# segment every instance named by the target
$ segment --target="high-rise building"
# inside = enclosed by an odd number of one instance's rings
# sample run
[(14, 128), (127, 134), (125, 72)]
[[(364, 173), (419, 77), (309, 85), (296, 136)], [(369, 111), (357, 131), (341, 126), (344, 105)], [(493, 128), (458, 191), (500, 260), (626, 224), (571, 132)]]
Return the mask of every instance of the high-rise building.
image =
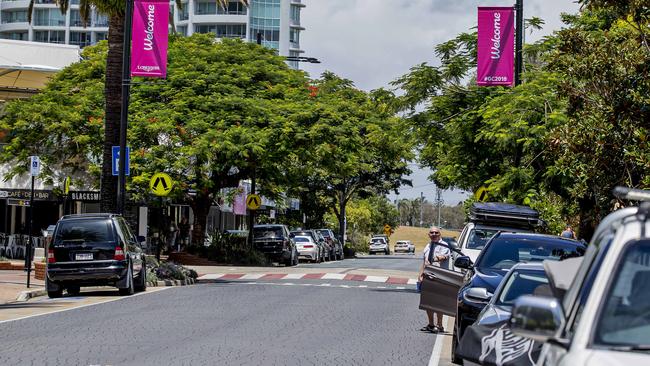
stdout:
[[(305, 29), (300, 25), (300, 12), (305, 5), (302, 0), (249, 0), (250, 7), (244, 7), (239, 0), (229, 0), (227, 8), (221, 8), (215, 0), (187, 0), (179, 10), (174, 1), (170, 2), (175, 27), (177, 32), (184, 35), (190, 35), (194, 33), (215, 33), (217, 38), (238, 38), (255, 42), (259, 33), (263, 45), (277, 50), (281, 56), (298, 56), (303, 52), (300, 48), (300, 32)], [(93, 10), (90, 22), (84, 26), (79, 9), (79, 0), (70, 0), (70, 8), (65, 15), (61, 13), (54, 0), (35, 0), (32, 22), (28, 22), (28, 10), (29, 0), (0, 0), (0, 38), (18, 40), (79, 45), (81, 47), (106, 39), (108, 30), (108, 17)], [(288, 62), (292, 67), (297, 68), (298, 62)]]

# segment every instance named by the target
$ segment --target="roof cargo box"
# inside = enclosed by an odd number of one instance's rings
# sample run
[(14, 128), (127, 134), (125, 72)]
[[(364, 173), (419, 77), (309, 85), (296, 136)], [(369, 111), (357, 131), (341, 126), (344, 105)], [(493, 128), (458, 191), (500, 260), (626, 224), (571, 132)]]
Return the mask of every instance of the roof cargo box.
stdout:
[(543, 221), (539, 219), (539, 213), (530, 207), (496, 202), (489, 202), (485, 203), (479, 202), (475, 202), (470, 208), (469, 220), (472, 222), (490, 225), (531, 229), (535, 227), (543, 225)]

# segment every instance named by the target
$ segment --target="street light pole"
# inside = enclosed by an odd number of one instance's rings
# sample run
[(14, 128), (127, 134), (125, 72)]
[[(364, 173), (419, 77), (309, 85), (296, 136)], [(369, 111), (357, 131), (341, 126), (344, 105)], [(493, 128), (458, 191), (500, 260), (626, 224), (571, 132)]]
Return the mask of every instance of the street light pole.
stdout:
[(515, 8), (516, 14), (516, 18), (515, 49), (515, 86), (521, 85), (521, 75), (523, 67), (523, 34), (524, 30), (523, 7), (523, 0), (516, 0)]
[(130, 86), (131, 82), (130, 67), (132, 22), (133, 6), (133, 0), (126, 0), (126, 4), (123, 39), (122, 96), (119, 144), (120, 148), (118, 170), (117, 204), (116, 206), (118, 214), (124, 214), (125, 206), (125, 197), (126, 193), (125, 184), (126, 176), (125, 172), (126, 162), (126, 149), (128, 118), (128, 111), (130, 99)]

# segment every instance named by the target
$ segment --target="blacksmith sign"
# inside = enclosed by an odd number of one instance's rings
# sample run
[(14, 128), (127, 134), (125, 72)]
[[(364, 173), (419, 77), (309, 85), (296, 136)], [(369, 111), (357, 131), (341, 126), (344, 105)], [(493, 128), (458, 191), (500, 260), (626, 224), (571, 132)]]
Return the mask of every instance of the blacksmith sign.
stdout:
[(100, 192), (90, 191), (70, 191), (70, 196), (71, 200), (76, 201), (95, 202), (99, 202), (100, 200)]

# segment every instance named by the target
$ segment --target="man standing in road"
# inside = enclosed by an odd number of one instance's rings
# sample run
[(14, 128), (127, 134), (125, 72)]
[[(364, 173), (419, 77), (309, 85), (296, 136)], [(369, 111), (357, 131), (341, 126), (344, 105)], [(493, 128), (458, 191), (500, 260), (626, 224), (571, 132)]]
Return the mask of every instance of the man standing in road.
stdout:
[[(428, 233), (430, 241), (424, 249), (423, 262), (420, 272), (419, 281), (423, 280), (425, 266), (430, 266), (437, 262), (441, 268), (449, 269), (449, 265), (451, 254), (448, 244), (441, 239), (441, 233), (439, 228), (435, 226), (431, 226)], [(434, 312), (431, 310), (425, 309), (428, 319), (428, 324), (420, 330), (436, 333), (441, 333), (445, 331), (442, 322), (442, 318), (443, 314), (439, 312), (435, 312), (437, 325), (434, 325)], [(421, 292), (421, 297), (424, 296), (424, 292)], [(420, 301), (422, 303), (422, 297)]]

